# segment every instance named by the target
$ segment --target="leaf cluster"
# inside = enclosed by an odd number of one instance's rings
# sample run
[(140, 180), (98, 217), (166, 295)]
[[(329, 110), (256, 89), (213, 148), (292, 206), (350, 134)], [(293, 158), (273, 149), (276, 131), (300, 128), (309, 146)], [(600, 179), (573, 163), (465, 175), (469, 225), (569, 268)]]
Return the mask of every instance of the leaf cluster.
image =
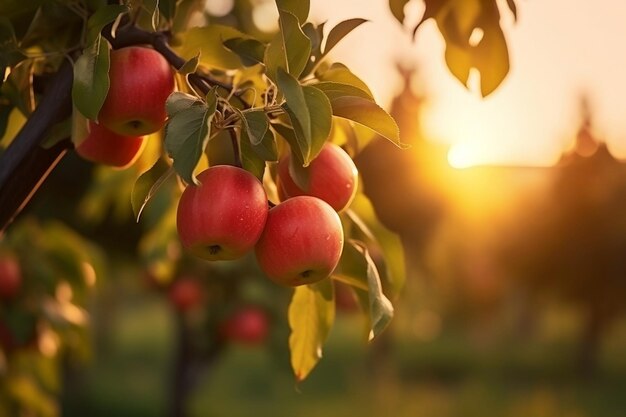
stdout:
[[(500, 24), (500, 12), (496, 0), (425, 0), (426, 9), (422, 17), (413, 30), (414, 37), (423, 23), (433, 18), (446, 43), (445, 54), (445, 61), (450, 71), (463, 85), (468, 86), (471, 68), (475, 68), (480, 73), (480, 91), (483, 97), (492, 93), (502, 82), (509, 71), (509, 57), (507, 43)], [(405, 19), (404, 8), (410, 0), (389, 0), (389, 6), (394, 16), (400, 23), (404, 23)], [(506, 5), (512, 14), (517, 18), (517, 8), (514, 0), (507, 0)], [(481, 30), (482, 36), (478, 41), (473, 39), (476, 30)]]

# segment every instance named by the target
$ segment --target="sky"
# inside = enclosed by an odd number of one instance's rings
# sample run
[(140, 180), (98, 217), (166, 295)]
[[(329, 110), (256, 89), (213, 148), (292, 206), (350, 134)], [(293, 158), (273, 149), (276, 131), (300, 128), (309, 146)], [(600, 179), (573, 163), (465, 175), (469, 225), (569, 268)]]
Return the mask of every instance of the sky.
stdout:
[(327, 28), (347, 18), (362, 17), (371, 20), (351, 33), (336, 49), (334, 59), (345, 63), (371, 86), (376, 98), (383, 106), (387, 106), (402, 86), (394, 68), (397, 61), (416, 69), (417, 75), (413, 83), (414, 90), (426, 98), (421, 120), (426, 135), (429, 139), (450, 144), (449, 160), (454, 166), (496, 165), (548, 166), (556, 162), (563, 151), (571, 147), (580, 123), (580, 97), (586, 93), (591, 105), (593, 132), (598, 139), (605, 141), (616, 157), (626, 159), (626, 5), (622, 0), (517, 0), (518, 18), (516, 22), (508, 11), (504, 10), (501, 21), (509, 47), (511, 70), (497, 91), (483, 100), (477, 92), (468, 90), (450, 74), (445, 65), (443, 40), (432, 20), (422, 26), (414, 42), (410, 39), (412, 28), (423, 12), (423, 1), (412, 0), (405, 9), (409, 22), (403, 27), (392, 17), (385, 0), (311, 0), (311, 17), (314, 22), (328, 21)]

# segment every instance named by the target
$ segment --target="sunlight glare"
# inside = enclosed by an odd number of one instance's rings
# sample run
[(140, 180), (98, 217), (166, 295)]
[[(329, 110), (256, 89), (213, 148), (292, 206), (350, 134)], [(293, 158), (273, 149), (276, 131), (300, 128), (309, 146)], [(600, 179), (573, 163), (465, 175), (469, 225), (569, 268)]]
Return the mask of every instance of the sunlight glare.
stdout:
[(473, 147), (467, 146), (462, 143), (458, 143), (451, 146), (447, 154), (447, 159), (450, 166), (457, 169), (461, 169), (470, 167), (476, 164), (476, 156)]

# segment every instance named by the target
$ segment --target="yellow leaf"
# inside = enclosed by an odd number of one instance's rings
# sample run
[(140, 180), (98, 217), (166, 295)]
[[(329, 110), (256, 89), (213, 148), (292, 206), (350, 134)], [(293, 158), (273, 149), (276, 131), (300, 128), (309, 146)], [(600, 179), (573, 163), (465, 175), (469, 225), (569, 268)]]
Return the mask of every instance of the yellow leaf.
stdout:
[(326, 279), (314, 284), (296, 287), (289, 309), (288, 316), (291, 333), (289, 340), (289, 345), (291, 353), (291, 362), (297, 382), (304, 380), (322, 357), (322, 346), (328, 335), (334, 321), (335, 312), (334, 289), (331, 279)]
[(216, 68), (225, 70), (230, 69), (237, 69), (241, 67), (242, 63), (237, 55), (224, 47), (223, 42), (225, 40), (239, 37), (248, 39), (250, 37), (231, 27), (218, 25), (211, 25), (204, 27), (195, 27), (179, 35), (176, 40), (175, 51), (186, 60), (193, 58), (200, 52), (200, 59), (199, 64), (210, 68)]

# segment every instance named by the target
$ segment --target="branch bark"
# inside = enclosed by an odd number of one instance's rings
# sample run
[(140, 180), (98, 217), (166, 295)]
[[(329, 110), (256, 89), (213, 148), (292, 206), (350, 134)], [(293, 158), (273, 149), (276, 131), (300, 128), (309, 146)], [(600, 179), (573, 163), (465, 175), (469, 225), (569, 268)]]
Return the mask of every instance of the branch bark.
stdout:
[(71, 142), (63, 141), (48, 149), (44, 149), (39, 146), (53, 125), (70, 116), (72, 111), (71, 96), (71, 89), (73, 77), (71, 64), (65, 60), (56, 75), (51, 81), (39, 104), (15, 138), (0, 157), (0, 235), (31, 198), (53, 168), (71, 146)]

